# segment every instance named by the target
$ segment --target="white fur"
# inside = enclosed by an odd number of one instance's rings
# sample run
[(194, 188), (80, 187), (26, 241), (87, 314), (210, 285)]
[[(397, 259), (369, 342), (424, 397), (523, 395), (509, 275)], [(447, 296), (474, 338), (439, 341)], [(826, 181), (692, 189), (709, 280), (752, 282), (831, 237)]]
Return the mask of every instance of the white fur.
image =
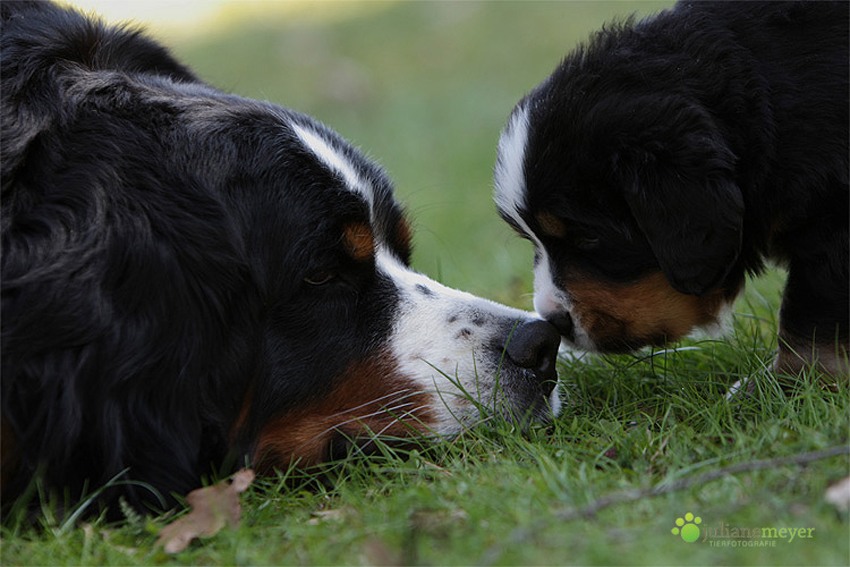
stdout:
[[(512, 380), (534, 380), (529, 370), (520, 369), (506, 360), (504, 352), (505, 330), (520, 322), (538, 319), (534, 314), (512, 308), (447, 287), (405, 266), (379, 241), (376, 254), (377, 269), (390, 278), (402, 295), (389, 347), (401, 373), (414, 381), (421, 391), (432, 394), (430, 408), (435, 415), (431, 426), (437, 434), (452, 434), (473, 423), (481, 416), (470, 395), (482, 405), (492, 407), (510, 400)], [(371, 185), (358, 174), (356, 168), (334, 142), (315, 129), (292, 122), (292, 130), (321, 163), (341, 176), (348, 189), (363, 196), (373, 212), (374, 198)], [(553, 416), (562, 408), (557, 387), (548, 400)], [(422, 285), (430, 291), (427, 295), (416, 289)]]
[(311, 152), (325, 165), (333, 171), (342, 176), (349, 190), (359, 193), (366, 199), (371, 211), (374, 204), (374, 198), (371, 184), (360, 176), (353, 165), (342, 152), (335, 148), (332, 141), (324, 137), (318, 132), (308, 127), (294, 122), (290, 124), (293, 131)]
[(730, 335), (733, 328), (733, 302), (726, 302), (720, 308), (714, 321), (707, 324), (705, 326), (696, 328), (689, 333), (688, 337), (699, 339), (715, 339)]
[(516, 224), (527, 236), (533, 240), (538, 249), (542, 248), (536, 237), (526, 224), (520, 213), (526, 208), (525, 157), (529, 126), (528, 110), (524, 107), (519, 107), (514, 111), (501, 135), (498, 145), (497, 158), (494, 177), (495, 185), (495, 201), (500, 211), (513, 220)]
[[(537, 259), (534, 269), (534, 307), (538, 314), (545, 319), (556, 314), (571, 311), (571, 301), (567, 293), (556, 284), (549, 256), (539, 239), (523, 218), (521, 212), (527, 209), (525, 173), (525, 156), (528, 142), (529, 120), (528, 109), (521, 105), (513, 113), (500, 137), (495, 172), (495, 202), (502, 214), (508, 217), (534, 243)], [(571, 345), (562, 340), (562, 344), (568, 348), (572, 346), (588, 350), (594, 350), (594, 345), (578, 321), (574, 317), (575, 331), (575, 339)]]
[[(441, 434), (455, 433), (479, 418), (479, 411), (469, 399), (468, 394), (489, 408), (504, 401), (503, 394), (510, 398), (511, 380), (534, 380), (525, 372), (508, 366), (500, 347), (494, 348), (503, 337), (504, 329), (516, 323), (537, 319), (534, 314), (509, 307), (447, 287), (402, 265), (393, 255), (379, 249), (377, 260), (379, 269), (393, 280), (402, 295), (390, 347), (402, 373), (415, 381), (423, 391), (430, 392), (433, 397), (432, 409), (436, 411), (434, 431)], [(554, 416), (562, 409), (557, 387), (548, 401)], [(422, 285), (431, 292), (426, 295), (415, 288)]]
[(560, 288), (554, 280), (554, 272), (551, 266), (549, 257), (544, 248), (539, 247), (537, 253), (537, 262), (534, 268), (534, 297), (533, 301), (535, 310), (542, 318), (547, 319), (564, 312), (570, 313), (574, 323), (574, 339), (570, 342), (562, 339), (562, 346), (568, 349), (573, 347), (589, 351), (595, 350), (595, 345), (581, 325), (579, 318), (572, 311), (572, 302), (568, 293)]

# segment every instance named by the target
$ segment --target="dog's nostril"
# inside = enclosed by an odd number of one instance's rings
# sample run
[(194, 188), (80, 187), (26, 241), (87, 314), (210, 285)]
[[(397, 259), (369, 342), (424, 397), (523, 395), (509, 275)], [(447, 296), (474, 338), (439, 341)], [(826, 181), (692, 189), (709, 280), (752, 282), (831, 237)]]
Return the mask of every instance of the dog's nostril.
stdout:
[(555, 385), (557, 377), (556, 368), (557, 355), (560, 342), (560, 336), (557, 330), (548, 322), (539, 320), (525, 322), (517, 326), (512, 334), (506, 347), (506, 354), (516, 365), (533, 371), (535, 375), (540, 381), (546, 395), (550, 394)]
[(560, 312), (552, 316), (550, 316), (546, 319), (556, 328), (560, 335), (570, 340), (574, 339), (574, 325), (572, 317), (567, 312)]

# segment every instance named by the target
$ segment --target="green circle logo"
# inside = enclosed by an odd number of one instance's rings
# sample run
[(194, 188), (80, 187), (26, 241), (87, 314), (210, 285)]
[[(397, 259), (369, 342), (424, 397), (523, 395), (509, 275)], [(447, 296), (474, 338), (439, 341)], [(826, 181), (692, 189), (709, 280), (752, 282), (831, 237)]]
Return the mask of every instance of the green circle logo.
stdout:
[(699, 517), (689, 512), (683, 517), (680, 517), (675, 520), (676, 527), (672, 528), (671, 533), (674, 535), (680, 535), (681, 539), (689, 544), (695, 542), (699, 539), (700, 533), (700, 529), (698, 526), (703, 520)]

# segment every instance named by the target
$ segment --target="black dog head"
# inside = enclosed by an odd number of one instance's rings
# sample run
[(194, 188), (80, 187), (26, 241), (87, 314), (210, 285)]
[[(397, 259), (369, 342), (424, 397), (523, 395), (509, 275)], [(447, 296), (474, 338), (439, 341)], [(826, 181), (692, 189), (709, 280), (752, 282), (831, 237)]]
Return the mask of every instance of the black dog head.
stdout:
[(619, 351), (678, 338), (695, 327), (715, 323), (722, 306), (739, 291), (743, 272), (735, 267), (741, 248), (744, 212), (743, 197), (733, 178), (735, 158), (719, 126), (699, 102), (685, 93), (660, 87), (676, 61), (639, 61), (617, 39), (625, 30), (608, 30), (589, 46), (568, 57), (552, 75), (517, 105), (500, 139), (496, 178), (496, 200), (501, 216), (536, 246), (535, 305), (540, 314), (559, 323), (565, 335), (583, 348)]
[(260, 470), (318, 463), (337, 454), (340, 440), (372, 439), (375, 435), (450, 434), (479, 419), (484, 406), (510, 417), (547, 419), (558, 407), (554, 368), (559, 339), (555, 329), (535, 316), (444, 287), (409, 268), (411, 232), (385, 173), (332, 131), (308, 117), (271, 104), (225, 94), (202, 83), (161, 48), (128, 29), (112, 28), (47, 3), (2, 3), (2, 313), (3, 495), (6, 502), (41, 471), (47, 486), (78, 493), (87, 485), (93, 490), (122, 473), (139, 484), (122, 482), (113, 492), (136, 502), (147, 499), (146, 485), (167, 496), (197, 487), (203, 474), (248, 460)]

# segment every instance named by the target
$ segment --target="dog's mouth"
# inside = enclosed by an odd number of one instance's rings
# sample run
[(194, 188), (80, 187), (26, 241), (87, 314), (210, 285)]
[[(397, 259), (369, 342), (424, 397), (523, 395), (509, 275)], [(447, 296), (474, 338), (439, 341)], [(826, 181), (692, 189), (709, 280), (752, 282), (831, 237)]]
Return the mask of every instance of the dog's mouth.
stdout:
[(637, 334), (633, 332), (631, 322), (600, 310), (592, 310), (587, 318), (591, 324), (587, 328), (581, 324), (581, 319), (575, 318), (569, 313), (561, 313), (552, 317), (550, 321), (558, 330), (563, 338), (569, 345), (584, 351), (611, 354), (626, 354), (648, 346), (660, 347), (682, 336), (660, 326), (647, 333)]
[(579, 349), (590, 352), (618, 354), (633, 352), (647, 346), (660, 347), (694, 334), (719, 335), (727, 327), (725, 321), (729, 303), (720, 291), (703, 296), (694, 296), (648, 287), (651, 292), (629, 295), (632, 290), (627, 286), (593, 287), (586, 283), (570, 288), (570, 304), (557, 311), (546, 313), (546, 318), (558, 331), (566, 342)]
[[(435, 439), (451, 437), (464, 430), (483, 425), (495, 420), (525, 429), (535, 424), (548, 424), (560, 413), (561, 405), (557, 379), (553, 378), (537, 387), (512, 389), (510, 393), (500, 392), (489, 403), (484, 400), (465, 398), (462, 403), (455, 403), (453, 408), (447, 407), (447, 411), (455, 411), (457, 431), (447, 432), (438, 432), (427, 427), (417, 427), (411, 424), (400, 424), (403, 429), (393, 428), (395, 431), (379, 432), (374, 432), (366, 428), (337, 428), (328, 437), (323, 453), (323, 462), (336, 462), (345, 460), (353, 456), (370, 457), (392, 452), (403, 452), (415, 449), (419, 450), (433, 446)], [(458, 409), (461, 405), (472, 412), (465, 416), (460, 415)], [(458, 394), (446, 394), (453, 397)]]
[(373, 430), (365, 424), (361, 427), (349, 425), (335, 428), (328, 437), (324, 455), (326, 461), (339, 461), (354, 455), (367, 457), (381, 454), (386, 451), (402, 451), (430, 446), (436, 439), (450, 437), (464, 430), (479, 426), (494, 419), (515, 425), (524, 429), (534, 424), (547, 424), (560, 414), (561, 404), (557, 375), (554, 371), (544, 379), (525, 368), (517, 373), (511, 371), (511, 377), (489, 394), (473, 393), (444, 392), (435, 394), (433, 403), (444, 406), (445, 411), (452, 414), (455, 424), (451, 430), (438, 430), (424, 423), (399, 420), (388, 413), (387, 422), (380, 430)]

